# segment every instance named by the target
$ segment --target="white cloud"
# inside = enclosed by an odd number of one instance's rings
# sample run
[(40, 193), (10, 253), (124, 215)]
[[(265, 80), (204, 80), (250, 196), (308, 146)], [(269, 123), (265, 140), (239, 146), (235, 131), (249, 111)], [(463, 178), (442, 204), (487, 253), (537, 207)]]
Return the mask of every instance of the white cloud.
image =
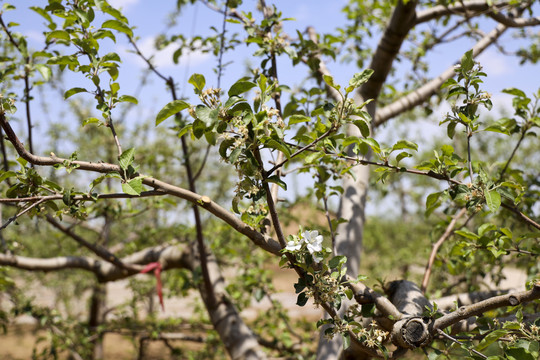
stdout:
[[(155, 49), (155, 37), (147, 37), (140, 40), (137, 45), (140, 50), (145, 57), (149, 57), (153, 56), (152, 63), (159, 68), (165, 68), (177, 66), (196, 65), (200, 64), (211, 58), (210, 53), (204, 53), (201, 51), (187, 51), (185, 50), (178, 60), (178, 64), (173, 63), (173, 55), (179, 46), (173, 43), (164, 48), (159, 51)], [(145, 62), (139, 57), (130, 56), (139, 67), (145, 68), (146, 66)]]
[(29, 31), (25, 31), (24, 34), (28, 40), (41, 44), (43, 44), (45, 41), (45, 37), (43, 33), (38, 31), (32, 30), (27, 30)]
[(130, 7), (138, 3), (140, 1), (138, 0), (109, 0), (110, 5), (117, 9), (119, 8), (123, 8), (121, 9), (126, 10)]
[(507, 75), (512, 73), (513, 69), (511, 63), (510, 65), (506, 56), (495, 51), (489, 50), (479, 56), (478, 60), (482, 66), (485, 73), (489, 76), (496, 76)]

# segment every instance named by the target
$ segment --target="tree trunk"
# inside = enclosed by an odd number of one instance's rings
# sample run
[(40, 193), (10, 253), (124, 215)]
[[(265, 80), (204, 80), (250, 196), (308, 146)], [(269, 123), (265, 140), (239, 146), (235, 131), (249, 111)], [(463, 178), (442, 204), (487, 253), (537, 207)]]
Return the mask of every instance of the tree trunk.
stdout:
[(103, 339), (103, 335), (98, 333), (98, 328), (103, 322), (106, 303), (106, 295), (107, 293), (106, 284), (96, 283), (92, 290), (92, 294), (90, 300), (90, 305), (89, 318), (88, 322), (91, 333), (96, 336), (91, 343), (92, 347), (92, 360), (100, 360), (104, 359)]

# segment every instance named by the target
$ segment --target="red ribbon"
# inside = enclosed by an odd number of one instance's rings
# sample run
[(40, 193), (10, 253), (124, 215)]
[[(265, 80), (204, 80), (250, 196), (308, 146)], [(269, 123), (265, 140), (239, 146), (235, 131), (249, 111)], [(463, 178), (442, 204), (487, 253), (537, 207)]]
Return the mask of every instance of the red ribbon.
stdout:
[(157, 262), (153, 262), (148, 264), (139, 272), (141, 273), (145, 273), (149, 272), (153, 270), (154, 275), (156, 278), (157, 284), (156, 286), (157, 290), (157, 294), (159, 298), (162, 309), (164, 312), (164, 306), (162, 288), (161, 274), (162, 268), (161, 263)]

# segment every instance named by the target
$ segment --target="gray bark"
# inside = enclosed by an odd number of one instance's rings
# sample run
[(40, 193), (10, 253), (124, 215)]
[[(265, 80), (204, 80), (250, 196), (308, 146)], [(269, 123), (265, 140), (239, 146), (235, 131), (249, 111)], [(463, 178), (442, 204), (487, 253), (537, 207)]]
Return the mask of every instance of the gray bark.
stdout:
[[(338, 216), (348, 221), (339, 225), (337, 231), (335, 249), (336, 255), (347, 255), (347, 274), (355, 278), (358, 274), (361, 257), (363, 232), (365, 221), (365, 208), (369, 179), (369, 170), (367, 166), (357, 166), (352, 169), (355, 179), (347, 175), (343, 180), (343, 186), (344, 192), (341, 198)], [(369, 99), (377, 99), (391, 69), (394, 60), (398, 53), (402, 43), (414, 23), (416, 1), (410, 1), (405, 4), (400, 1), (395, 9), (385, 32), (378, 45), (369, 68), (374, 70), (373, 75), (369, 81), (360, 88), (360, 97), (356, 99), (357, 103)], [(317, 355), (317, 359), (337, 359), (341, 356), (342, 348), (342, 341), (340, 337), (335, 337), (329, 341), (323, 338), (325, 328), (322, 328)], [(376, 111), (376, 101), (368, 104), (367, 109), (372, 118), (375, 119)], [(352, 126), (347, 129), (347, 136), (362, 136), (357, 128)], [(346, 311), (348, 305), (344, 304), (340, 310), (340, 315)]]

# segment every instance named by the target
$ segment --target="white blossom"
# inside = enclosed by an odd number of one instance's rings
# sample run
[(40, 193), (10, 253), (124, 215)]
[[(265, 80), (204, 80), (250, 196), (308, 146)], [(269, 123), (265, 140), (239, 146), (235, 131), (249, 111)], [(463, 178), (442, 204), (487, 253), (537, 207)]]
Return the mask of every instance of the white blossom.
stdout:
[(302, 245), (302, 241), (301, 241), (297, 239), (289, 240), (286, 246), (285, 249), (290, 252), (295, 252), (299, 250), (301, 250), (300, 249)]
[(323, 236), (319, 235), (318, 231), (314, 230), (316, 231), (305, 231), (302, 235), (303, 238), (307, 245), (307, 248), (311, 255), (312, 254), (316, 252), (320, 252), (322, 249)]

